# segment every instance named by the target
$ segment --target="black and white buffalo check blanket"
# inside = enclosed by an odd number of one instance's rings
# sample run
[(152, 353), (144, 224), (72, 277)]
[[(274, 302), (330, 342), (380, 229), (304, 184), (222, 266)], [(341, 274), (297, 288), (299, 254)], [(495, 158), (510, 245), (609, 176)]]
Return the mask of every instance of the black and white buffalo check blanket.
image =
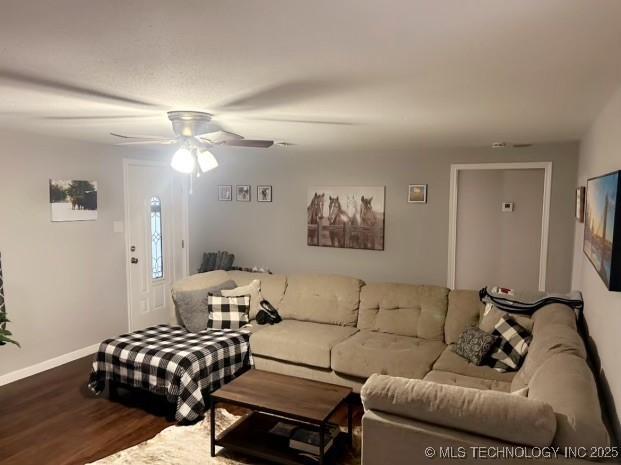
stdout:
[(89, 383), (89, 389), (98, 394), (104, 390), (106, 380), (145, 389), (157, 394), (165, 395), (170, 402), (176, 402), (176, 412), (175, 417), (177, 421), (192, 421), (204, 413), (206, 407), (202, 391), (211, 392), (234, 378), (239, 371), (250, 366), (252, 362), (249, 346), (250, 330), (246, 328), (237, 330), (219, 329), (210, 329), (194, 334), (179, 326), (159, 325), (103, 341), (100, 345), (94, 361)]

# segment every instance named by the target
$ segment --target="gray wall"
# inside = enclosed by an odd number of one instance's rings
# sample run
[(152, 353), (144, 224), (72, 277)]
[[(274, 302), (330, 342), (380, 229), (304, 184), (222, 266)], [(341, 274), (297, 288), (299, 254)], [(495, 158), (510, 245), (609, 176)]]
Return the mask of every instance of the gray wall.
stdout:
[[(10, 327), (22, 348), (9, 345), (0, 347), (0, 375), (86, 347), (127, 330), (124, 235), (113, 232), (113, 221), (123, 220), (123, 191), (122, 152), (111, 147), (76, 142), (5, 130), (0, 130), (2, 145), (0, 152), (0, 250), (2, 254), (7, 310), (11, 320)], [(98, 217), (97, 221), (56, 223), (50, 221), (49, 178), (98, 180)]]
[[(445, 285), (447, 273), (449, 178), (451, 164), (469, 162), (553, 161), (553, 175), (548, 282), (549, 289), (565, 290), (569, 289), (574, 225), (573, 199), (576, 180), (578, 145), (573, 143), (543, 145), (522, 149), (419, 149), (404, 153), (310, 153), (300, 149), (238, 150), (217, 153), (222, 166), (197, 180), (190, 202), (190, 269), (198, 269), (202, 251), (225, 249), (237, 254), (236, 263), (243, 266), (264, 265), (276, 272), (316, 272), (354, 275), (369, 281), (393, 281)], [(306, 204), (307, 188), (314, 185), (386, 185), (386, 223), (384, 252), (310, 247), (306, 245)], [(217, 184), (252, 184), (254, 200), (250, 203), (217, 201)], [(409, 183), (429, 183), (428, 204), (408, 204), (406, 200)], [(254, 201), (256, 184), (273, 184), (273, 203), (258, 203)]]
[[(517, 169), (515, 170), (468, 170), (460, 172), (458, 180), (459, 187), (458, 200), (456, 262), (456, 288), (479, 289), (487, 285), (496, 284), (506, 287), (520, 289), (538, 289), (540, 252), (537, 246), (541, 241), (542, 212), (544, 187), (544, 169)], [(503, 212), (501, 206), (505, 201), (514, 203), (514, 210), (510, 212)]]
[[(619, 422), (621, 415), (621, 371), (619, 363), (619, 354), (621, 350), (621, 340), (618, 335), (621, 325), (621, 293), (608, 291), (597, 273), (582, 251), (584, 224), (576, 223), (575, 228), (575, 243), (573, 276), (572, 283), (575, 288), (582, 290), (585, 301), (585, 318), (593, 351), (595, 356), (605, 395), (610, 405), (610, 409), (615, 415), (613, 422), (618, 440), (621, 441), (621, 428)], [(621, 169), (621, 98), (621, 87), (602, 111), (581, 143), (578, 176), (579, 185), (585, 186), (588, 178)]]

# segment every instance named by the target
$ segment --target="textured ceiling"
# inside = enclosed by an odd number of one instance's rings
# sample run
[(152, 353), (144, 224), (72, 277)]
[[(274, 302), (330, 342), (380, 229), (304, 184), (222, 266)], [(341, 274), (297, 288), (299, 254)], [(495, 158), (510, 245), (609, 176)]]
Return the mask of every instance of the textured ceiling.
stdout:
[[(621, 80), (621, 0), (492, 0), (312, 1), (270, 0), (210, 1), (112, 0), (102, 1), (66, 0), (44, 1), (2, 0), (0, 19), (0, 125), (99, 142), (114, 143), (109, 131), (166, 136), (173, 134), (164, 112), (168, 109), (195, 109), (216, 112), (219, 125), (250, 138), (269, 138), (314, 148), (405, 147), (416, 145), (483, 145), (492, 141), (537, 142), (578, 139)], [(273, 121), (291, 118), (297, 122)]]

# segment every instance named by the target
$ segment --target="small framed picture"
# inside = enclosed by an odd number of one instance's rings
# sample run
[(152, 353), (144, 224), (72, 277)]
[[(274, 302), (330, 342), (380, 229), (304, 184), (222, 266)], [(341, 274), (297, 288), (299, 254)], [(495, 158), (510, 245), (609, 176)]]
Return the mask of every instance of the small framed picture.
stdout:
[(218, 185), (218, 200), (221, 201), (232, 201), (232, 185)]
[(576, 206), (575, 216), (577, 221), (584, 224), (585, 212), (585, 187), (581, 186), (576, 189), (576, 194), (575, 198)]
[(411, 184), (408, 188), (408, 203), (427, 203), (427, 184)]
[(257, 188), (257, 201), (260, 202), (272, 202), (272, 186), (270, 185), (258, 185)]
[(251, 200), (250, 185), (236, 185), (236, 201), (243, 202), (250, 202)]

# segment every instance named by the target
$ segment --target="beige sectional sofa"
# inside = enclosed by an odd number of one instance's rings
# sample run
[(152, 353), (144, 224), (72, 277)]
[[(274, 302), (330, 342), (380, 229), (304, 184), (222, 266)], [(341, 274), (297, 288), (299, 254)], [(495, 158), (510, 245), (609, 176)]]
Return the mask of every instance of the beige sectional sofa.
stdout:
[[(444, 446), (521, 444), (525, 446), (584, 447), (606, 447), (609, 443), (593, 376), (587, 364), (585, 347), (578, 333), (573, 312), (564, 306), (550, 304), (533, 314), (533, 340), (524, 363), (518, 372), (500, 373), (489, 367), (473, 365), (453, 352), (453, 346), (464, 329), (479, 322), (482, 306), (475, 291), (450, 291), (444, 287), (401, 284), (367, 284), (356, 278), (326, 275), (275, 275), (217, 271), (192, 276), (175, 284), (172, 290), (206, 288), (232, 278), (240, 287), (256, 279), (261, 279), (261, 294), (278, 309), (284, 321), (274, 326), (253, 325), (251, 345), (256, 368), (349, 386), (360, 393), (366, 410), (363, 420), (364, 444), (374, 444), (372, 448), (363, 446), (363, 464), (368, 465), (390, 463), (395, 465), (424, 462), (424, 446)], [(525, 434), (538, 426), (532, 419), (548, 411), (537, 434)], [(461, 417), (470, 415), (471, 421), (452, 421), (451, 416)], [(523, 415), (508, 413), (516, 407)], [(511, 431), (523, 431), (522, 436)]]

